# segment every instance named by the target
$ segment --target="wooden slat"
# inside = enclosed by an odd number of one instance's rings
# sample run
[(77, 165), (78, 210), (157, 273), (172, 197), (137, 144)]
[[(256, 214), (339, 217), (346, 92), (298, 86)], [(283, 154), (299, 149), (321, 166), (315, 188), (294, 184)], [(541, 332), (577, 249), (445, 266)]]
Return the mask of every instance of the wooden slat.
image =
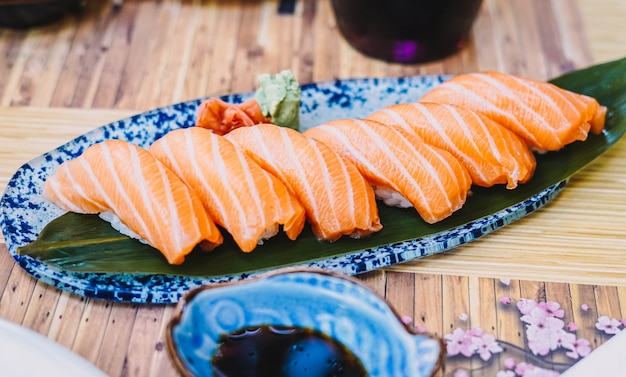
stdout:
[[(138, 311), (133, 332), (129, 340), (126, 359), (120, 375), (155, 375), (163, 373), (167, 376), (168, 370), (151, 370), (153, 361), (158, 356), (157, 348), (157, 344), (162, 337), (162, 323), (165, 310), (165, 306), (152, 306)], [(166, 352), (162, 348), (159, 352)]]
[(408, 274), (393, 272), (386, 273), (386, 283), (384, 295), (398, 312), (414, 320), (413, 315), (415, 308), (415, 280), (413, 274)]
[(626, 52), (626, 35), (620, 31), (623, 27), (623, 22), (626, 17), (626, 3), (621, 0), (576, 0), (579, 10), (579, 14), (582, 19), (582, 27), (580, 31), (585, 33), (586, 39), (590, 41), (590, 49), (595, 62), (604, 62), (620, 58), (624, 56)]
[[(0, 108), (0, 158), (3, 162), (0, 166), (0, 192), (3, 192), (9, 179), (20, 166), (28, 161), (69, 141), (97, 127), (134, 114), (138, 111), (102, 110), (83, 111), (83, 116), (76, 117), (64, 115), (67, 110), (58, 110), (47, 108), (27, 108), (11, 107), (9, 108)], [(24, 134), (25, 130), (30, 130), (28, 135)], [(15, 148), (15, 144), (21, 147)]]
[[(524, 347), (526, 339), (520, 319), (520, 315), (516, 305), (521, 298), (527, 298), (521, 295), (521, 288), (519, 280), (512, 280), (505, 284), (502, 280), (498, 279), (493, 281), (497, 311), (496, 310), (497, 320), (497, 326), (494, 334), (498, 339), (502, 339), (517, 346)], [(508, 356), (498, 355), (498, 366), (503, 367), (504, 361)], [(499, 300), (508, 298), (512, 302), (509, 304), (503, 303)], [(506, 345), (501, 345), (505, 348), (511, 348)]]
[[(92, 326), (104, 326), (106, 335), (103, 340), (97, 359), (90, 359), (94, 364), (111, 375), (116, 376), (122, 376), (128, 356), (127, 355), (130, 340), (135, 331), (135, 325), (139, 309), (136, 305), (122, 304), (116, 303), (111, 306), (111, 313), (106, 323), (93, 323)], [(146, 347), (151, 348), (149, 344), (141, 347)]]
[[(443, 276), (442, 291), (442, 310), (443, 336), (452, 333), (455, 329), (459, 328), (463, 330), (470, 330), (470, 323), (460, 316), (470, 314), (469, 287), (469, 278), (462, 276)], [(449, 371), (453, 371), (458, 368), (467, 368), (466, 361), (459, 357), (454, 358), (448, 358), (446, 361), (446, 367)]]
[(430, 334), (440, 338), (443, 337), (444, 331), (442, 308), (442, 290), (443, 278), (439, 275), (415, 274), (415, 300), (413, 317), (415, 326), (422, 326), (429, 331)]

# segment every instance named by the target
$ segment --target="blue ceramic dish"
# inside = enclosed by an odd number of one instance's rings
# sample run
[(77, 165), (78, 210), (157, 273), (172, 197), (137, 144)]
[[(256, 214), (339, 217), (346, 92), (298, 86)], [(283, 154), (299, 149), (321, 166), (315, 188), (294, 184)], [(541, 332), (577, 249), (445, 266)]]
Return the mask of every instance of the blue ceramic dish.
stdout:
[[(215, 274), (208, 276), (188, 276), (157, 274), (84, 272), (59, 268), (27, 255), (20, 255), (17, 249), (34, 241), (49, 222), (63, 214), (61, 209), (44, 200), (41, 194), (44, 181), (62, 163), (78, 156), (89, 146), (107, 139), (123, 139), (145, 148), (169, 131), (194, 125), (196, 111), (203, 98), (152, 110), (105, 125), (81, 136), (23, 165), (10, 180), (0, 203), (0, 222), (9, 253), (21, 267), (38, 280), (56, 287), (82, 296), (116, 301), (142, 303), (176, 303), (186, 291), (200, 286), (244, 279), (268, 271), (260, 269)], [(478, 217), (466, 223), (411, 239), (395, 238), (391, 242), (368, 248), (356, 245), (325, 258), (308, 258), (306, 254), (296, 265), (303, 267), (314, 267), (354, 275), (442, 252), (479, 238), (531, 213), (555, 198), (566, 185), (563, 181), (539, 191), (509, 207), (483, 217)], [(333, 81), (302, 85), (300, 120), (302, 130), (338, 118), (362, 117), (388, 105), (414, 101), (448, 77), (433, 75), (398, 78), (374, 78)], [(238, 103), (249, 99), (254, 93), (245, 93), (220, 97), (226, 102)]]
[[(355, 279), (326, 271), (313, 269), (282, 269), (253, 279), (222, 285), (201, 287), (187, 293), (179, 303), (176, 312), (168, 325), (167, 338), (168, 351), (179, 371), (184, 375), (202, 377), (214, 376), (211, 360), (219, 345), (220, 337), (242, 329), (267, 325), (308, 328), (328, 336), (346, 347), (359, 359), (370, 377), (425, 377), (433, 375), (440, 365), (443, 355), (442, 342), (425, 334), (416, 334), (407, 327), (386, 301)], [(280, 356), (276, 355), (275, 362), (280, 362)]]

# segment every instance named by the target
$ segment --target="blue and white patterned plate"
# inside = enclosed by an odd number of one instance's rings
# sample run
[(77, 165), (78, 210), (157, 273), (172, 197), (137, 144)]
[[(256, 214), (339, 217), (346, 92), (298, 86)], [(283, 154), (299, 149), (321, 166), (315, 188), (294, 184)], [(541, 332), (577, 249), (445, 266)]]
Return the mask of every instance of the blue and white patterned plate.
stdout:
[[(387, 302), (355, 279), (314, 269), (282, 269), (258, 278), (215, 287), (205, 286), (189, 292), (179, 303), (166, 333), (168, 350), (181, 374), (199, 377), (214, 377), (211, 360), (218, 349), (222, 336), (245, 329), (254, 329), (264, 326), (288, 327), (314, 330), (340, 343), (356, 356), (370, 377), (427, 377), (432, 375), (441, 364), (443, 353), (442, 341), (425, 334), (415, 333), (404, 324)], [(304, 358), (293, 357), (294, 361), (289, 363), (290, 355), (272, 354), (272, 362), (281, 364), (291, 372), (287, 375), (300, 375), (296, 369), (310, 367), (297, 362), (308, 360)], [(252, 353), (251, 360), (257, 360), (262, 351), (246, 346), (246, 355)], [(326, 363), (310, 355), (314, 367), (324, 368)], [(309, 369), (310, 375), (327, 375), (313, 372)]]
[[(185, 292), (198, 286), (236, 280), (255, 275), (263, 271), (248, 271), (244, 273), (202, 277), (73, 272), (59, 269), (26, 255), (18, 255), (17, 249), (35, 240), (45, 225), (63, 213), (60, 209), (44, 201), (41, 195), (44, 180), (61, 164), (78, 156), (90, 145), (108, 139), (123, 139), (145, 148), (172, 129), (193, 126), (196, 110), (203, 98), (156, 109), (105, 125), (79, 137), (23, 165), (10, 180), (0, 203), (2, 229), (9, 252), (20, 266), (33, 276), (46, 283), (82, 296), (139, 303), (176, 303)], [(510, 223), (534, 211), (555, 197), (565, 186), (565, 180), (541, 190), (536, 194), (500, 211), (459, 226), (412, 240), (402, 239), (388, 245), (365, 249), (350, 249), (339, 255), (321, 259), (303, 261), (300, 265), (317, 267), (353, 275), (441, 252), (471, 241)], [(329, 120), (350, 117), (363, 117), (387, 105), (414, 101), (448, 77), (434, 75), (394, 78), (341, 80), (303, 85), (300, 117), (302, 130)], [(228, 102), (237, 103), (252, 97), (252, 92), (221, 97)]]

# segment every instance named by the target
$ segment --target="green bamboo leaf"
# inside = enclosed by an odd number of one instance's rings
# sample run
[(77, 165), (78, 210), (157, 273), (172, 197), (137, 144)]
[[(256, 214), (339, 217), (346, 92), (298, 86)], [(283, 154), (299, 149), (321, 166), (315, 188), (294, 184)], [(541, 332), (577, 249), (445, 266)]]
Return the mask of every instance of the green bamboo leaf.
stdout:
[(276, 236), (251, 253), (242, 253), (224, 231), (225, 243), (216, 250), (206, 253), (195, 249), (181, 266), (169, 266), (160, 253), (151, 247), (121, 235), (97, 216), (68, 213), (52, 221), (42, 232), (36, 241), (17, 250), (19, 254), (31, 256), (66, 271), (123, 273), (162, 274), (189, 276), (221, 276), (286, 266), (345, 254), (351, 252), (422, 237), (461, 226), (467, 223), (500, 211), (523, 201), (551, 186), (570, 177), (603, 153), (626, 132), (626, 58), (569, 73), (553, 80), (553, 83), (563, 88), (594, 97), (608, 109), (605, 131), (600, 135), (590, 135), (586, 141), (571, 144), (559, 151), (539, 155), (535, 174), (531, 181), (513, 190), (507, 190), (503, 187), (475, 188), (463, 208), (447, 219), (432, 225), (424, 223), (413, 209), (392, 208), (382, 205), (378, 206), (384, 226), (383, 230), (367, 238), (356, 240), (345, 237), (334, 243), (318, 242), (307, 227), (296, 241), (290, 241), (283, 235)]

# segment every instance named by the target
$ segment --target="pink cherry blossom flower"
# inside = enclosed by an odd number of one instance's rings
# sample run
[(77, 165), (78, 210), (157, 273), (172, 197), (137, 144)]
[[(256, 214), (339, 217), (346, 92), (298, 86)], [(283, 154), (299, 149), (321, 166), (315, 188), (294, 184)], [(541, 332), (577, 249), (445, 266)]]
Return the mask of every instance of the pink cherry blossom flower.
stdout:
[(501, 304), (507, 305), (511, 304), (512, 301), (511, 298), (507, 296), (504, 296), (499, 299), (499, 300)]
[(413, 319), (411, 317), (404, 315), (399, 318), (402, 320), (400, 321), (406, 325), (410, 325), (413, 321)]
[(515, 371), (516, 374), (523, 377), (555, 377), (560, 376), (558, 372), (537, 367), (532, 364), (527, 363), (524, 362), (517, 364)]
[(523, 362), (521, 362), (516, 365), (515, 372), (518, 375), (523, 376), (526, 372), (531, 370), (534, 369), (534, 365)]
[(620, 321), (620, 322), (622, 325), (622, 326), (626, 327), (626, 318), (622, 318)]
[(578, 330), (578, 326), (573, 322), (569, 322), (567, 325), (568, 332), (569, 331), (574, 332)]
[(564, 311), (560, 308), (560, 304), (556, 302), (552, 301), (547, 301), (549, 302), (542, 302), (538, 304), (538, 308), (539, 307), (545, 311), (547, 315), (552, 317), (563, 318), (564, 316)]
[(500, 281), (503, 285), (509, 286), (511, 281), (510, 279), (506, 278), (501, 278)]
[(456, 377), (469, 377), (469, 374), (467, 370), (463, 369), (457, 369), (454, 374), (453, 376)]
[(516, 305), (518, 309), (521, 313), (525, 315), (530, 313), (531, 311), (537, 307), (537, 303), (533, 300), (523, 298), (518, 301)]
[(507, 369), (514, 369), (516, 365), (516, 361), (514, 358), (510, 357), (508, 358), (506, 358), (503, 362), (504, 367)]
[(607, 334), (612, 335), (619, 333), (621, 331), (618, 327), (622, 324), (616, 319), (605, 316), (599, 317), (595, 326), (598, 330), (602, 331)]
[(588, 311), (590, 309), (589, 305), (586, 304), (582, 304), (581, 306), (581, 310), (586, 311)]
[(416, 331), (419, 333), (424, 333), (426, 332), (426, 328), (422, 325), (417, 325), (416, 327)]
[(515, 372), (514, 372), (510, 370), (500, 370), (496, 375), (496, 377), (514, 377), (516, 376)]
[(446, 348), (448, 356), (453, 356), (460, 353), (466, 357), (471, 357), (475, 350), (475, 349), (472, 343), (472, 337), (463, 330), (457, 327), (451, 334), (447, 334), (443, 337), (446, 341)]
[(528, 345), (532, 352), (543, 356), (547, 355), (552, 350), (557, 349), (562, 340), (562, 336), (564, 324), (562, 320), (552, 317), (546, 317), (546, 314), (539, 310), (533, 310), (532, 314), (523, 317), (528, 324), (526, 328), (526, 334), (528, 341)]
[(573, 344), (576, 340), (576, 336), (563, 330), (561, 330), (558, 334), (556, 344), (557, 344), (557, 348), (560, 347), (568, 349), (571, 349), (573, 346)]
[(484, 333), (484, 331), (482, 328), (474, 327), (476, 328), (472, 328), (466, 332), (468, 336), (475, 337), (482, 337)]
[(519, 318), (526, 323), (541, 328), (549, 327), (552, 331), (558, 331), (564, 327), (564, 322), (557, 318), (549, 315), (543, 310), (538, 307), (534, 309), (529, 313)]
[(533, 354), (538, 355), (545, 356), (549, 354), (553, 343), (547, 338), (539, 338), (535, 340), (528, 340), (527, 342), (528, 346)]
[(590, 343), (588, 340), (582, 338), (574, 340), (568, 349), (571, 351), (566, 353), (567, 356), (573, 359), (577, 359), (580, 357), (585, 357), (591, 352)]
[(467, 321), (468, 319), (468, 314), (466, 313), (462, 313), (459, 315), (459, 319), (462, 321)]
[(489, 334), (484, 334), (480, 337), (476, 336), (472, 337), (472, 343), (477, 352), (482, 360), (487, 361), (491, 358), (492, 354), (499, 353), (503, 351), (500, 345), (496, 341), (494, 336)]

